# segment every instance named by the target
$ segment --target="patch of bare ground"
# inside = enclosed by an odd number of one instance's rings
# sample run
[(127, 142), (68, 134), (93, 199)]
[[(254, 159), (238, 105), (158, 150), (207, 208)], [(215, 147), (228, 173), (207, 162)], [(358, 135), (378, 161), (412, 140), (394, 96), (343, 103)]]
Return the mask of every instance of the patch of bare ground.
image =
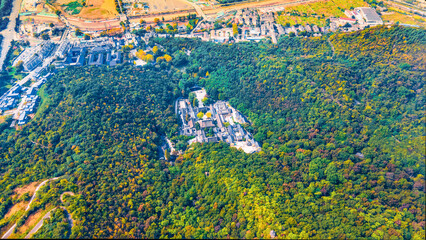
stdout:
[(31, 197), (33, 195), (35, 190), (38, 185), (38, 182), (33, 182), (33, 183), (26, 185), (25, 186), (16, 188), (13, 190), (15, 194), (15, 195), (19, 196), (16, 198), (19, 198), (24, 194), (28, 192), (28, 193)]
[(52, 207), (51, 206), (47, 206), (45, 209), (40, 209), (33, 213), (28, 217), (23, 225), (19, 228), (18, 228), (16, 233), (14, 233), (9, 237), (12, 238), (22, 238), (41, 220), (44, 215), (52, 209)]
[(23, 211), (25, 211), (26, 205), (27, 207), (28, 202), (27, 202), (22, 201), (18, 203), (11, 207), (7, 213), (5, 214), (4, 219), (7, 219), (12, 216), (16, 213), (22, 210)]
[(29, 216), (25, 222), (18, 230), (21, 233), (25, 233), (25, 232), (30, 230), (40, 219), (45, 214), (43, 209), (39, 209), (39, 210)]

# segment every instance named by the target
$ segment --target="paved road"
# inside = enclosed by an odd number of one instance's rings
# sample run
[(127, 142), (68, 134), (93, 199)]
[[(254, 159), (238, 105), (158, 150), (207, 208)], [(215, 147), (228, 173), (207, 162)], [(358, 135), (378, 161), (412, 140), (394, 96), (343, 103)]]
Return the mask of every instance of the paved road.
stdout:
[(167, 138), (165, 138), (171, 150), (171, 153), (177, 150), (173, 147), (173, 146), (171, 141), (166, 137)]
[[(406, 1), (394, 0), (389, 0), (385, 2), (395, 7), (400, 8), (403, 10), (407, 11), (411, 11), (416, 12), (424, 16), (426, 15), (426, 9), (421, 7), (422, 6), (418, 6), (405, 2)], [(393, 2), (395, 3), (392, 3)]]
[(19, 14), (20, 7), (22, 0), (15, 0), (13, 3), (12, 11), (10, 15), (9, 20), (10, 20), (6, 29), (1, 32), (0, 33), (4, 38), (3, 39), (1, 48), (0, 59), (0, 72), (3, 68), (4, 62), (8, 51), (11, 45), (11, 41), (15, 38), (16, 31), (15, 33), (16, 19)]
[(66, 212), (68, 221), (69, 221), (70, 227), (70, 229), (72, 229), (74, 221), (71, 216), (70, 214), (65, 207), (61, 207), (61, 209), (62, 209)]
[(49, 181), (53, 180), (57, 180), (58, 178), (59, 177), (54, 177), (56, 178), (53, 178), (43, 181), (36, 189), (27, 207), (25, 211), (28, 211), (30, 208), (30, 206), (33, 200), (35, 199), (37, 191), (45, 184)]
[(192, 2), (185, 0), (183, 0), (192, 6), (194, 7), (198, 14), (204, 18), (205, 19), (207, 19), (207, 17), (200, 7), (196, 4)]
[[(57, 208), (54, 208), (45, 214), (41, 220), (35, 225), (33, 229), (29, 232), (25, 238), (26, 239), (30, 238), (33, 234), (34, 234), (43, 226), (44, 220), (50, 217), (51, 216), (51, 212), (55, 210)], [(74, 220), (71, 217), (71, 216), (65, 207), (59, 207), (64, 210), (68, 216), (67, 218), (70, 224), (70, 229), (71, 227), (72, 229)], [(60, 199), (63, 204), (63, 195), (68, 194), (72, 196), (76, 195), (72, 192), (65, 192), (61, 194)], [(55, 179), (51, 179), (49, 180), (53, 180)], [(46, 181), (48, 181), (47, 179)]]
[[(45, 184), (49, 181), (58, 179), (60, 177), (56, 177), (44, 181), (37, 187), (25, 211), (28, 211), (30, 208), (31, 203), (32, 203), (35, 198), (37, 191)], [(7, 238), (12, 234), (14, 229), (15, 229), (16, 225), (15, 223), (2, 237), (2, 239), (6, 239)]]
[[(71, 215), (67, 210), (65, 207), (60, 207), (67, 213), (68, 216), (68, 220), (70, 224), (70, 228), (72, 229), (74, 220), (72, 219)], [(72, 192), (65, 192), (61, 194), (60, 199), (62, 203), (64, 203), (63, 198), (64, 195), (67, 194), (72, 196), (76, 195)]]
[(14, 224), (2, 237), (2, 239), (5, 239), (9, 237), (12, 233), (16, 226), (16, 224)]
[(57, 208), (55, 208), (46, 213), (43, 217), (36, 225), (27, 235), (26, 237), (25, 235), (25, 239), (28, 239), (29, 238), (41, 228), (43, 224), (45, 219), (48, 218), (50, 218), (51, 212)]

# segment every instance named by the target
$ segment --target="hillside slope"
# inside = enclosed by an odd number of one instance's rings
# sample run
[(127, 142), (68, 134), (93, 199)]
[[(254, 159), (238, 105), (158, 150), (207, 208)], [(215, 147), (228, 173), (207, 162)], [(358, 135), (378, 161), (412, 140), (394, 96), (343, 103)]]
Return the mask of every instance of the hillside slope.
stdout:
[[(278, 45), (250, 43), (223, 45), (186, 39), (156, 39), (173, 58), (172, 64), (165, 62), (143, 70), (125, 66), (113, 69), (91, 67), (66, 69), (50, 80), (46, 86), (52, 102), (37, 119), (20, 131), (14, 132), (1, 126), (0, 165), (0, 201), (1, 219), (10, 206), (10, 197), (14, 188), (41, 179), (65, 175), (66, 181), (49, 185), (42, 196), (43, 201), (56, 205), (61, 192), (70, 190), (65, 185), (69, 184), (77, 195), (70, 199), (68, 208), (76, 222), (70, 237), (84, 238), (117, 237), (153, 238), (164, 237), (207, 238), (265, 238), (275, 235), (280, 238), (375, 238), (420, 239), (424, 236), (425, 172), (424, 94), (425, 30), (395, 27), (389, 29), (378, 27), (357, 33), (333, 35), (328, 43), (326, 38), (283, 38)], [(204, 86), (212, 99), (226, 99), (253, 122), (248, 128), (263, 146), (259, 154), (246, 154), (222, 143), (192, 145), (185, 153), (177, 158), (174, 166), (156, 157), (161, 135), (175, 136), (179, 126), (172, 106), (175, 99), (188, 94), (189, 88), (196, 84)], [(181, 50), (191, 50), (189, 57)], [(53, 236), (45, 229), (42, 234)], [(336, 52), (332, 58), (332, 43)]]

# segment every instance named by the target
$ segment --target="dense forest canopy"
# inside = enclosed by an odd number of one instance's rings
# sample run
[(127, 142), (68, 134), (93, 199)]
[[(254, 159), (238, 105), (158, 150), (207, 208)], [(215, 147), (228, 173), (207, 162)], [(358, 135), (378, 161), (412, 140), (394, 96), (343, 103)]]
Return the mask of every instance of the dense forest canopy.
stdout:
[[(274, 232), (278, 238), (326, 238), (423, 239), (425, 231), (425, 131), (425, 102), (424, 95), (426, 30), (394, 26), (372, 28), (359, 32), (305, 39), (284, 37), (275, 45), (265, 42), (221, 45), (189, 39), (157, 39), (174, 61), (140, 69), (125, 65), (116, 68), (96, 67), (69, 68), (60, 72), (45, 85), (51, 102), (29, 125), (18, 131), (0, 125), (0, 160), (1, 218), (18, 199), (12, 197), (14, 188), (39, 180), (64, 175), (64, 179), (49, 183), (41, 194), (37, 208), (58, 204), (58, 196), (65, 191), (74, 191), (76, 195), (67, 197), (68, 210), (76, 221), (70, 236), (79, 238), (120, 237), (152, 238), (165, 237), (206, 238), (267, 238)], [(187, 95), (193, 85), (204, 86), (212, 99), (227, 100), (252, 121), (249, 129), (263, 146), (259, 154), (246, 154), (224, 143), (194, 144), (172, 164), (158, 159), (157, 151), (162, 135), (177, 136), (179, 123), (174, 113), (174, 99)], [(69, 236), (65, 224), (59, 224), (64, 212), (58, 209), (37, 237)], [(2, 233), (12, 223), (0, 222)], [(191, 50), (189, 57), (184, 50)]]

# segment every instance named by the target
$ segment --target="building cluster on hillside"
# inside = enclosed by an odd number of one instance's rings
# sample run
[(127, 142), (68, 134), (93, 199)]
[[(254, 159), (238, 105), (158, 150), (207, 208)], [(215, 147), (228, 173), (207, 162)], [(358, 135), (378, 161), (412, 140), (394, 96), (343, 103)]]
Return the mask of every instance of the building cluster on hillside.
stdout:
[[(240, 148), (246, 152), (249, 153), (260, 151), (259, 144), (254, 140), (252, 135), (244, 129), (241, 125), (247, 123), (244, 116), (224, 101), (219, 101), (215, 103), (204, 106), (202, 100), (206, 95), (205, 89), (203, 89), (193, 92), (198, 100), (197, 106), (192, 106), (188, 99), (181, 99), (177, 101), (177, 108), (179, 117), (182, 123), (181, 134), (188, 136), (194, 136), (195, 138), (191, 139), (189, 143), (196, 142), (215, 142), (222, 141), (227, 143), (234, 147)], [(203, 111), (203, 117), (199, 118), (199, 113)]]
[[(244, 41), (258, 41), (265, 38), (270, 38), (273, 43), (277, 43), (277, 40), (280, 36), (293, 34), (297, 36), (301, 35), (304, 36), (320, 36), (329, 32), (333, 32), (340, 30), (345, 32), (361, 30), (368, 26), (375, 26), (383, 23), (380, 17), (374, 9), (367, 7), (357, 8), (352, 11), (344, 11), (348, 18), (330, 18), (330, 25), (322, 27), (310, 24), (299, 24), (291, 26), (284, 26), (276, 23), (274, 13), (269, 11), (260, 11), (256, 9), (244, 9), (236, 11), (235, 15), (230, 15), (228, 20), (228, 24), (222, 23), (219, 28), (210, 22), (204, 21), (197, 26), (191, 34), (178, 34), (177, 37), (196, 37), (206, 41), (222, 42), (233, 41), (237, 42)], [(234, 29), (230, 27), (229, 23), (237, 23), (239, 29), (238, 34), (234, 34)], [(161, 37), (163, 36), (155, 35)]]
[(18, 110), (19, 117), (18, 118), (18, 125), (23, 125), (27, 123), (28, 119), (28, 114), (34, 113), (39, 102), (39, 96), (36, 95), (36, 90), (32, 87), (28, 89), (27, 94), (23, 97), (22, 101), (23, 103)]
[(0, 111), (2, 111), (2, 113), (5, 111), (13, 109), (16, 105), (19, 99), (20, 94), (21, 90), (21, 86), (19, 85), (15, 85), (7, 91), (0, 99)]
[(374, 26), (383, 24), (383, 22), (381, 18), (374, 9), (373, 9), (369, 7), (358, 7), (360, 8), (356, 8), (352, 11), (347, 10), (346, 9), (345, 14), (349, 19), (354, 19), (351, 21), (356, 21), (361, 25), (366, 26), (364, 25)]
[(56, 43), (49, 40), (43, 42), (33, 47), (26, 48), (13, 62), (13, 67), (21, 63), (25, 72), (36, 72), (39, 67), (44, 64), (43, 68), (52, 62), (58, 68), (62, 68), (66, 66), (99, 65), (105, 65), (114, 66), (123, 62), (123, 59), (121, 51), (123, 46), (130, 45), (137, 47), (141, 41), (139, 37), (129, 33), (127, 33), (123, 36), (119, 37), (103, 37), (92, 40), (81, 40), (71, 41), (64, 39)]
[(47, 58), (51, 53), (55, 47), (55, 44), (51, 41), (44, 41), (34, 47), (33, 47), (25, 49), (13, 62), (14, 67), (15, 66), (19, 63), (22, 62), (24, 70), (29, 72), (33, 70), (39, 66), (43, 63), (43, 59)]
[(58, 59), (54, 63), (55, 67), (61, 68), (68, 66), (97, 65), (103, 65), (114, 66), (122, 62), (121, 48), (127, 44), (132, 44), (137, 47), (138, 43), (135, 37), (130, 34), (124, 38), (119, 39), (117, 38), (111, 38), (105, 37), (94, 40), (69, 42), (70, 41), (63, 41), (59, 46), (55, 55)]
[[(36, 95), (37, 91), (52, 75), (49, 65), (53, 63), (56, 68), (62, 68), (66, 66), (99, 65), (104, 65), (114, 66), (124, 61), (121, 52), (123, 46), (128, 45), (138, 46), (140, 39), (129, 33), (119, 38), (105, 37), (87, 41), (81, 40), (72, 42), (66, 39), (64, 39), (56, 43), (50, 40), (44, 41), (33, 47), (26, 48), (12, 63), (14, 67), (21, 63), (24, 71), (28, 73), (28, 75), (5, 93), (0, 99), (0, 108), (1, 114), (13, 115), (14, 120), (11, 126), (15, 126), (16, 120), (19, 126), (27, 123), (30, 114), (34, 113), (38, 105), (39, 97)], [(28, 89), (21, 86), (30, 80), (35, 81)]]
[[(35, 113), (38, 106), (40, 99), (38, 95), (37, 97), (37, 92), (40, 88), (47, 80), (48, 78), (52, 77), (52, 73), (46, 73), (46, 69), (41, 69), (38, 75), (33, 75), (33, 80), (37, 80), (29, 87), (23, 87), (18, 84), (15, 85), (6, 92), (0, 99), (0, 110), (1, 114), (13, 115), (14, 122), (13, 120), (12, 126), (14, 126), (17, 120), (17, 125), (23, 125), (27, 123), (29, 119), (29, 114)], [(6, 113), (7, 110), (10, 113)]]

